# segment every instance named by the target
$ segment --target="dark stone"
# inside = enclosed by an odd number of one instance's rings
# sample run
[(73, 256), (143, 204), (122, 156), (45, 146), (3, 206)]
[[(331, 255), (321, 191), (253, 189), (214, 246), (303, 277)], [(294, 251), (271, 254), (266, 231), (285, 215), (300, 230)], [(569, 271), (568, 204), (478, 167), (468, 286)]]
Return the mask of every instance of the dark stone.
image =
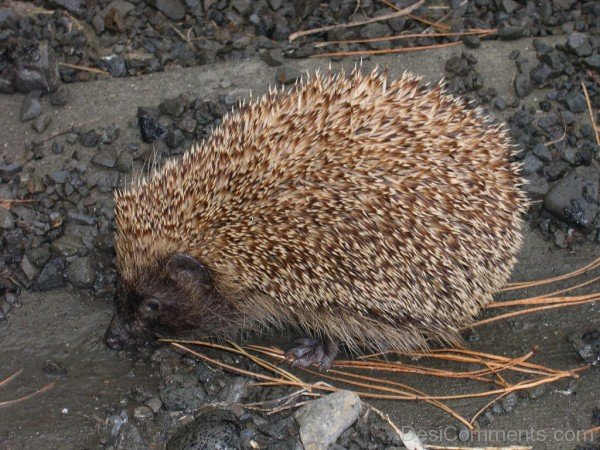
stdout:
[(469, 48), (479, 48), (481, 45), (481, 40), (479, 36), (475, 35), (467, 35), (462, 38), (463, 43)]
[(206, 408), (194, 421), (181, 428), (169, 441), (166, 446), (167, 450), (222, 448), (240, 448), (241, 444), (240, 433), (241, 425), (236, 416), (230, 411), (211, 408)]
[(592, 48), (589, 41), (588, 36), (583, 33), (575, 32), (570, 34), (567, 40), (567, 48), (571, 50), (574, 53), (581, 57), (588, 56), (592, 54)]
[(160, 102), (158, 106), (159, 110), (164, 114), (174, 117), (178, 117), (184, 112), (186, 105), (185, 99), (181, 96), (178, 97), (166, 99)]
[(179, 129), (175, 129), (169, 131), (166, 136), (165, 142), (169, 148), (174, 149), (178, 148), (184, 142), (185, 138), (182, 131)]
[(307, 18), (310, 15), (318, 8), (321, 2), (320, 0), (296, 0), (292, 3), (295, 5), (295, 11), (298, 18), (303, 19)]
[(534, 173), (543, 166), (542, 161), (532, 154), (528, 154), (523, 160), (522, 175), (529, 175)]
[(588, 57), (583, 60), (585, 64), (589, 67), (598, 71), (600, 71), (600, 53), (596, 53), (593, 55)]
[(80, 135), (80, 141), (83, 146), (88, 147), (94, 147), (98, 145), (100, 141), (100, 134), (98, 133), (93, 129), (87, 132)]
[(544, 207), (549, 211), (566, 221), (586, 229), (590, 228), (595, 217), (598, 211), (598, 205), (599, 174), (597, 170), (591, 167), (581, 166), (572, 171), (556, 183), (548, 192), (544, 199)]
[(498, 28), (498, 35), (501, 40), (515, 40), (521, 38), (523, 35), (523, 31), (524, 31), (522, 26), (514, 25), (510, 25), (503, 21)]
[(95, 273), (91, 257), (83, 257), (75, 258), (69, 265), (67, 271), (67, 278), (74, 286), (85, 289), (93, 286), (95, 279)]
[(544, 168), (544, 174), (547, 180), (551, 182), (555, 181), (561, 178), (566, 172), (569, 168), (569, 164), (563, 161), (557, 161), (547, 164)]
[(53, 106), (60, 107), (64, 106), (68, 103), (71, 97), (70, 93), (65, 87), (61, 87), (49, 97), (50, 103)]
[(566, 105), (569, 110), (574, 113), (579, 113), (583, 112), (587, 110), (587, 105), (586, 100), (583, 94), (579, 92), (571, 92), (565, 100)]
[(64, 281), (62, 273), (64, 269), (60, 260), (51, 260), (44, 266), (40, 274), (36, 284), (37, 288), (41, 291), (46, 291), (64, 286)]
[(551, 68), (544, 63), (540, 63), (530, 71), (530, 77), (536, 84), (540, 85), (544, 83), (553, 76), (553, 72)]
[(11, 163), (7, 164), (0, 164), (0, 175), (4, 175), (5, 176), (9, 175), (13, 175), (21, 171), (22, 170), (22, 166), (20, 164), (16, 163)]
[(575, 335), (570, 337), (574, 349), (580, 356), (585, 363), (597, 366), (600, 364), (600, 330), (596, 329), (585, 331), (582, 335)]
[(165, 381), (165, 386), (160, 392), (161, 399), (167, 409), (174, 410), (191, 410), (196, 409), (203, 405), (206, 395), (204, 389), (197, 382), (196, 378), (190, 374), (179, 373), (168, 376)]
[(36, 50), (27, 54), (27, 56), (20, 59), (16, 64), (13, 84), (16, 90), (25, 93), (33, 91), (53, 92), (57, 89), (59, 82), (58, 64), (52, 50), (47, 41), (41, 41)]
[(469, 66), (467, 60), (457, 55), (455, 55), (447, 60), (445, 64), (445, 70), (452, 74), (455, 74), (460, 76), (464, 76), (468, 74), (469, 70)]
[(504, 97), (500, 96), (495, 100), (494, 104), (495, 108), (500, 111), (504, 111), (506, 109), (507, 105), (507, 103)]
[(539, 143), (541, 144), (536, 145), (533, 150), (533, 154), (539, 158), (541, 160), (545, 162), (549, 162), (552, 161), (552, 155), (550, 151), (546, 146), (546, 145)]
[(76, 15), (77, 16), (81, 16), (86, 7), (86, 0), (48, 0), (46, 3), (47, 6), (51, 8), (57, 8), (64, 9)]
[(111, 168), (115, 167), (117, 157), (115, 151), (111, 148), (105, 148), (95, 153), (91, 161), (93, 163), (102, 167)]
[(522, 73), (515, 77), (514, 86), (516, 94), (519, 98), (523, 98), (527, 96), (531, 92), (532, 86), (531, 88), (531, 83), (529, 78), (526, 74)]
[(102, 58), (98, 61), (98, 66), (104, 70), (108, 71), (113, 77), (123, 77), (127, 75), (127, 65), (126, 60), (122, 57), (118, 55), (113, 54)]
[(146, 143), (150, 143), (156, 140), (162, 139), (167, 135), (167, 131), (158, 118), (145, 116), (138, 119), (138, 124), (140, 129), (142, 140)]
[[(380, 22), (376, 22), (363, 26), (360, 32), (360, 36), (364, 39), (373, 39), (385, 37), (391, 35), (391, 29), (384, 23)], [(373, 49), (385, 49), (390, 48), (390, 41), (384, 40), (380, 40), (382, 41), (369, 42), (368, 46)]]
[(178, 0), (151, 0), (147, 2), (153, 6), (162, 13), (168, 18), (175, 21), (181, 21), (185, 16), (185, 6)]

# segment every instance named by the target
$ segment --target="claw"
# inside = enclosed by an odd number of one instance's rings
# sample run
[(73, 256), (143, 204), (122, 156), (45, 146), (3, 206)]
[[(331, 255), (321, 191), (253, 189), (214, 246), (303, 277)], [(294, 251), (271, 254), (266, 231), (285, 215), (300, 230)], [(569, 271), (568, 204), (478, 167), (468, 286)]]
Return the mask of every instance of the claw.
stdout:
[(315, 339), (305, 338), (299, 338), (294, 340), (293, 344), (294, 346), (285, 352), (285, 357), (289, 360), (293, 358), (294, 360), (291, 364), (292, 367), (306, 368), (312, 365), (316, 366), (322, 371), (326, 371), (331, 367), (337, 353), (338, 349), (337, 345), (331, 340), (326, 338), (324, 342)]

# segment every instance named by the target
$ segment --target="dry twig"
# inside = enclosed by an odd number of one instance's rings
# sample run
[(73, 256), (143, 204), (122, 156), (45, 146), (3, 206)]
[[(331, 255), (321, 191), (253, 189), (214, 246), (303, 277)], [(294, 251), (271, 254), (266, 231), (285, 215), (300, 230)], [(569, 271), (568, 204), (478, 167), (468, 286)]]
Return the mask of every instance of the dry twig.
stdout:
[(104, 70), (96, 68), (92, 68), (63, 62), (59, 62), (58, 64), (63, 67), (70, 68), (76, 70), (85, 71), (106, 76), (110, 76), (110, 73)]
[(600, 135), (598, 127), (595, 121), (591, 103), (587, 89), (587, 88), (583, 80), (581, 80), (581, 83), (586, 101), (588, 109), (590, 120), (591, 125), (595, 134), (596, 143), (600, 146)]
[(376, 17), (370, 18), (362, 21), (358, 21), (349, 23), (332, 25), (293, 33), (289, 36), (290, 43), (299, 37), (337, 29), (347, 28), (365, 25), (376, 22), (383, 21), (406, 15), (420, 6), (424, 3), (424, 0), (420, 0), (410, 6), (396, 12)]
[(361, 55), (372, 55), (393, 54), (404, 53), (441, 48), (462, 45), (462, 42), (458, 41), (457, 42), (453, 42), (424, 46), (408, 47), (388, 49), (370, 50), (344, 51), (325, 53), (310, 56), (311, 58), (326, 57), (358, 56)]

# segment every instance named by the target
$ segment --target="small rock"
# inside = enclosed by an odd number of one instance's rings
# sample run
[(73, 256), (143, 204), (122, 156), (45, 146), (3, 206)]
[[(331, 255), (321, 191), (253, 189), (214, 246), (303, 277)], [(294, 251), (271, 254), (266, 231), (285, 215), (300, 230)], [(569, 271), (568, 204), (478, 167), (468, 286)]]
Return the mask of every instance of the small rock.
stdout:
[(33, 281), (39, 276), (39, 271), (36, 266), (32, 263), (27, 255), (24, 255), (21, 261), (20, 265), (21, 269), (24, 273), (29, 281)]
[(57, 254), (63, 256), (71, 256), (75, 255), (82, 246), (81, 238), (73, 236), (64, 235), (54, 241), (51, 245), (51, 249)]
[(20, 120), (23, 122), (33, 119), (39, 116), (42, 110), (41, 105), (38, 99), (38, 94), (28, 95), (24, 98), (20, 111)]
[(151, 0), (149, 3), (162, 13), (168, 18), (175, 21), (181, 21), (185, 16), (185, 6), (178, 0)]
[(98, 145), (100, 141), (100, 134), (98, 133), (93, 129), (80, 135), (80, 141), (83, 146), (88, 147), (94, 147)]
[(529, 175), (534, 173), (544, 165), (534, 154), (529, 154), (523, 159), (522, 175)]
[(157, 397), (153, 397), (146, 401), (146, 406), (149, 407), (154, 414), (158, 413), (161, 409), (162, 408), (162, 404), (161, 400)]
[(504, 97), (500, 96), (495, 100), (494, 104), (495, 108), (500, 111), (504, 111), (506, 109), (507, 105), (507, 103)]
[(7, 209), (2, 206), (0, 206), (0, 228), (5, 230), (14, 228), (15, 223), (11, 212)]
[(530, 71), (530, 77), (536, 84), (540, 85), (544, 83), (553, 76), (553, 72), (551, 68), (544, 63), (540, 63)]
[(64, 87), (60, 87), (57, 91), (50, 95), (49, 99), (52, 106), (61, 107), (66, 105), (69, 101), (71, 97), (70, 93), (71, 92)]
[(567, 48), (571, 50), (574, 53), (581, 57), (588, 56), (592, 54), (592, 49), (587, 35), (583, 33), (574, 32), (569, 35), (567, 42)]
[(496, 3), (498, 3), (501, 10), (506, 13), (509, 14), (513, 13), (518, 7), (519, 9), (519, 4), (512, 0), (502, 0), (498, 2)]
[(509, 413), (513, 411), (515, 406), (516, 406), (518, 399), (518, 395), (514, 392), (513, 392), (503, 398), (501, 402), (504, 412)]
[(165, 382), (165, 386), (160, 392), (160, 398), (167, 409), (174, 410), (193, 410), (202, 406), (206, 395), (202, 387), (197, 384), (197, 379), (192, 375), (180, 373), (168, 376)]
[(552, 154), (548, 148), (544, 144), (540, 143), (535, 146), (533, 150), (533, 154), (539, 158), (541, 160), (545, 162), (549, 162), (552, 161)]
[(149, 407), (145, 406), (139, 406), (134, 409), (133, 416), (138, 420), (145, 420), (152, 417), (154, 414), (152, 410)]
[(600, 53), (595, 53), (595, 54), (591, 56), (586, 58), (583, 60), (585, 64), (589, 67), (598, 71), (600, 71)]
[(211, 449), (234, 449), (241, 448), (240, 435), (241, 424), (234, 413), (230, 411), (217, 409), (208, 407), (199, 416), (190, 423), (181, 428), (169, 441), (166, 446), (167, 450), (188, 450)]
[(361, 410), (361, 401), (356, 393), (349, 391), (342, 390), (307, 403), (293, 414), (300, 427), (299, 433), (304, 448), (308, 450), (327, 449), (329, 445), (335, 443), (339, 436), (357, 420)]
[(48, 175), (51, 181), (57, 184), (63, 184), (67, 182), (70, 176), (69, 172), (65, 170), (57, 170), (59, 171), (54, 171), (49, 174)]
[(531, 88), (531, 83), (529, 77), (525, 74), (521, 73), (515, 77), (514, 86), (516, 94), (519, 98), (523, 98), (527, 96), (531, 92), (532, 86)]
[(593, 167), (580, 166), (569, 173), (561, 179), (549, 190), (544, 199), (544, 207), (549, 211), (566, 221), (579, 226), (585, 229), (590, 228), (598, 210), (599, 173)]
[(534, 174), (530, 177), (527, 177), (529, 182), (522, 187), (527, 192), (533, 195), (537, 195), (542, 196), (546, 195), (549, 189), (548, 181), (543, 177)]
[(52, 8), (57, 8), (64, 9), (78, 16), (82, 14), (86, 7), (86, 0), (47, 0), (47, 5)]
[(150, 143), (156, 140), (162, 139), (166, 136), (167, 132), (163, 125), (161, 123), (159, 119), (154, 117), (145, 116), (138, 119), (138, 123), (141, 133), (142, 140), (146, 143)]
[(45, 291), (64, 286), (64, 281), (61, 268), (55, 259), (46, 264), (43, 268), (37, 281), (37, 288), (41, 291)]
[(135, 427), (132, 423), (128, 422), (119, 427), (116, 435), (113, 448), (120, 450), (144, 450), (148, 449), (148, 445), (146, 445), (137, 427)]
[(570, 337), (571, 342), (575, 351), (578, 353), (585, 363), (596, 366), (600, 365), (600, 330), (596, 329), (586, 331), (586, 332), (581, 335), (577, 334)]
[(501, 40), (515, 40), (521, 38), (523, 35), (523, 31), (524, 31), (522, 26), (514, 25), (510, 25), (503, 21), (498, 28), (498, 35)]
[(479, 36), (475, 35), (467, 35), (462, 38), (463, 43), (469, 48), (479, 48), (481, 45), (481, 40)]
[(68, 280), (76, 287), (85, 289), (90, 288), (93, 286), (96, 277), (91, 257), (79, 257), (74, 259), (68, 266), (67, 275)]
[(276, 82), (286, 85), (294, 83), (301, 78), (301, 74), (298, 70), (291, 68), (278, 68), (275, 74), (275, 78)]
[(565, 101), (567, 107), (571, 112), (575, 113), (579, 113), (583, 112), (587, 110), (587, 105), (586, 100), (583, 94), (578, 92), (573, 92), (568, 95)]
[(39, 133), (43, 133), (48, 127), (51, 122), (52, 118), (48, 114), (37, 117), (37, 119), (32, 123), (32, 127), (35, 131)]
[(127, 62), (123, 57), (113, 54), (108, 56), (101, 58), (98, 63), (99, 67), (107, 71), (114, 77), (123, 77), (127, 75)]
[[(374, 39), (389, 36), (391, 32), (389, 26), (384, 23), (380, 22), (375, 22), (362, 27), (360, 34), (362, 38), (367, 39)], [(390, 47), (390, 42), (383, 40), (368, 43), (368, 46), (373, 49), (385, 49)]]
[(160, 102), (158, 106), (159, 110), (164, 114), (174, 117), (178, 117), (184, 112), (186, 105), (185, 99), (181, 96), (178, 97), (166, 99)]
[(53, 92), (58, 88), (59, 79), (58, 64), (52, 50), (47, 41), (43, 41), (38, 44), (37, 50), (28, 53), (26, 57), (20, 59), (16, 65), (13, 83), (16, 90), (27, 93), (33, 91)]
[(127, 151), (122, 151), (116, 160), (116, 164), (115, 165), (117, 170), (122, 173), (128, 173), (132, 171), (133, 165), (133, 156)]
[(175, 129), (169, 131), (166, 136), (165, 142), (169, 148), (174, 149), (178, 148), (184, 142), (185, 138), (182, 131), (179, 129)]
[(105, 148), (95, 153), (91, 161), (95, 164), (102, 167), (111, 168), (115, 167), (117, 157), (115, 151), (111, 148)]

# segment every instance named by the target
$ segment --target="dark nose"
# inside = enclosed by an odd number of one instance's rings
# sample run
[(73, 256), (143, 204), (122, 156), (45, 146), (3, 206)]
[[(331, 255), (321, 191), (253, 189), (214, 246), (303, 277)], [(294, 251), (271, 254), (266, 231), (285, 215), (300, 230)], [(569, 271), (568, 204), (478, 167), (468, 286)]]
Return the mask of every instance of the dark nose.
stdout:
[(105, 343), (110, 349), (115, 350), (120, 350), (127, 346), (131, 338), (120, 318), (115, 314), (112, 319), (110, 324), (105, 333), (104, 338)]

